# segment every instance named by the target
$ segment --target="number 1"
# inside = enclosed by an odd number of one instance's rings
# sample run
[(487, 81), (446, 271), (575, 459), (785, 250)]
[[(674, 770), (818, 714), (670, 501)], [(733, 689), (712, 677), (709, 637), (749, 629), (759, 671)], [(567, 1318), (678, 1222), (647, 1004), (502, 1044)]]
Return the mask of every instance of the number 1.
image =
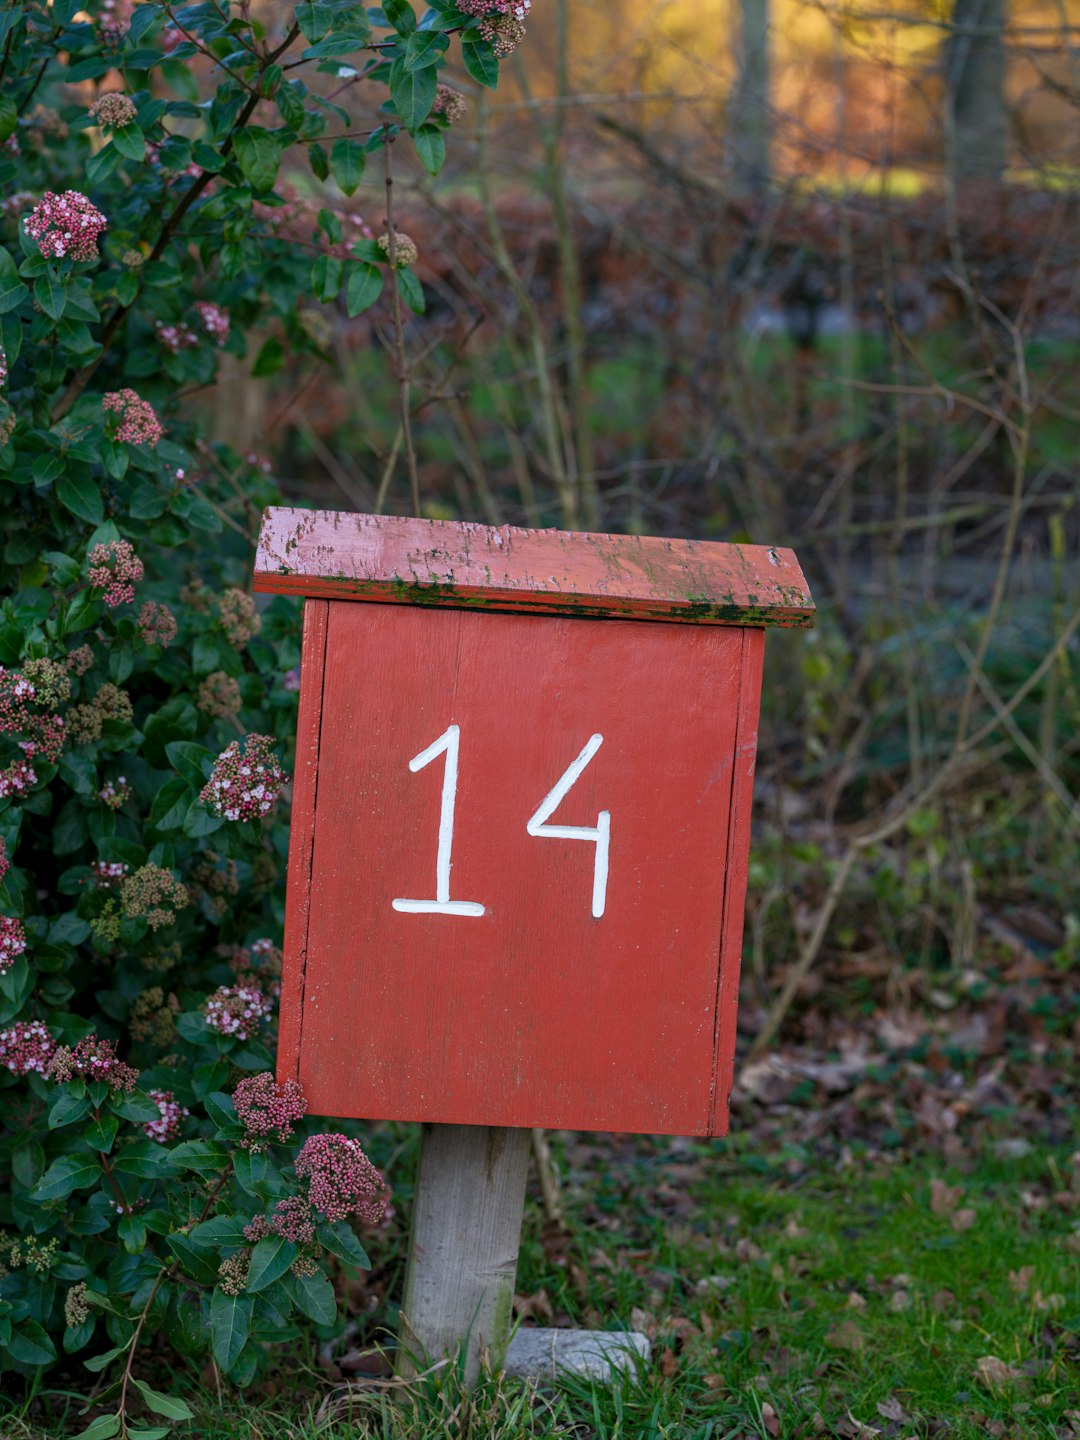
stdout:
[(441, 736), (409, 761), (409, 769), (414, 773), (425, 767), (440, 754), (446, 753), (442, 790), (436, 868), (436, 900), (393, 899), (392, 904), (395, 910), (408, 913), (430, 913), (460, 916), (483, 916), (486, 908), (480, 902), (450, 901), (450, 880), (455, 802), (458, 777), (458, 758), (460, 742), (459, 725), (451, 724)]

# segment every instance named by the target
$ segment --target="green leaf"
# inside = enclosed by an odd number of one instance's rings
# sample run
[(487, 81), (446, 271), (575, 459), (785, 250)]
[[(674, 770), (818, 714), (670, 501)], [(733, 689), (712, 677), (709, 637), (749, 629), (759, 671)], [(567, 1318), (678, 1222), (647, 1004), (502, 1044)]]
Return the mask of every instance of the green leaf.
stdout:
[(113, 130), (111, 138), (113, 144), (123, 157), (140, 164), (145, 157), (145, 139), (141, 130), (137, 124), (132, 123), (126, 126)]
[(86, 160), (85, 169), (86, 175), (91, 184), (98, 184), (118, 169), (121, 163), (122, 157), (119, 151), (110, 141), (100, 150)]
[(30, 1200), (41, 1203), (64, 1199), (75, 1190), (89, 1187), (100, 1179), (101, 1171), (97, 1158), (87, 1154), (60, 1156), (53, 1163), (30, 1193)]
[(141, 1090), (135, 1090), (128, 1094), (122, 1094), (109, 1101), (110, 1108), (114, 1114), (136, 1124), (144, 1124), (161, 1119), (158, 1103)]
[(444, 165), (446, 156), (446, 143), (444, 133), (435, 125), (425, 124), (417, 131), (413, 137), (417, 152), (426, 170), (433, 176), (438, 175)]
[(128, 29), (127, 40), (130, 45), (136, 45), (144, 36), (162, 14), (161, 6), (156, 3), (149, 3), (136, 6), (132, 14)]
[(346, 196), (352, 196), (358, 187), (364, 172), (365, 153), (362, 145), (354, 139), (342, 138), (334, 142), (330, 155), (331, 168), (335, 179)]
[(190, 1238), (182, 1234), (175, 1233), (166, 1236), (166, 1243), (171, 1251), (181, 1262), (186, 1272), (199, 1283), (210, 1286), (217, 1284), (219, 1279), (216, 1257), (193, 1243)]
[(216, 1215), (196, 1226), (189, 1232), (188, 1239), (197, 1246), (228, 1247), (238, 1247), (247, 1243), (243, 1231), (250, 1222), (250, 1217)]
[(290, 129), (299, 132), (303, 126), (306, 115), (302, 94), (293, 82), (286, 82), (278, 90), (275, 96), (275, 102), (284, 122)]
[(433, 65), (412, 71), (407, 70), (403, 56), (398, 58), (392, 63), (389, 82), (391, 97), (395, 108), (403, 124), (410, 130), (416, 130), (427, 117), (434, 101), (437, 87), (437, 72)]
[(20, 1363), (33, 1366), (47, 1365), (58, 1357), (52, 1342), (40, 1324), (32, 1320), (26, 1320), (15, 1328), (7, 1346), (8, 1351), (12, 1358)]
[(9, 94), (0, 95), (0, 143), (5, 141), (16, 131), (18, 119), (18, 110), (13, 98)]
[(63, 287), (51, 271), (48, 270), (34, 281), (34, 297), (41, 309), (53, 319), (58, 320), (62, 317), (66, 303), (66, 295)]
[(352, 318), (370, 307), (379, 297), (382, 291), (384, 282), (384, 273), (380, 267), (364, 262), (354, 264), (350, 263), (347, 268), (346, 306), (348, 316)]
[(91, 1102), (87, 1094), (77, 1095), (61, 1087), (49, 1110), (48, 1125), (50, 1130), (57, 1129), (76, 1122), (85, 1117), (91, 1109)]
[(19, 279), (17, 274), (0, 276), (0, 314), (4, 314), (16, 308), (25, 299), (30, 295), (30, 288)]
[(406, 266), (397, 270), (397, 279), (401, 297), (412, 311), (418, 315), (424, 313), (426, 305), (422, 287), (414, 272)]
[(275, 1234), (264, 1238), (257, 1243), (251, 1257), (246, 1288), (249, 1293), (255, 1293), (266, 1288), (288, 1271), (297, 1254), (297, 1245)]
[(336, 298), (341, 288), (343, 277), (343, 262), (335, 256), (321, 255), (315, 258), (312, 268), (312, 285), (318, 299), (324, 303), (332, 301)]
[(249, 1336), (254, 1302), (253, 1297), (247, 1295), (231, 1296), (216, 1288), (211, 1299), (209, 1317), (213, 1352), (219, 1366), (226, 1371), (230, 1370), (240, 1354)]
[(171, 1426), (158, 1426), (147, 1428), (129, 1426), (126, 1433), (128, 1440), (165, 1440), (171, 1433)]
[(108, 1415), (99, 1417), (73, 1439), (76, 1440), (109, 1440), (120, 1432), (120, 1415)]
[(237, 1182), (243, 1190), (252, 1195), (257, 1195), (259, 1186), (264, 1183), (268, 1175), (269, 1165), (265, 1155), (245, 1150), (238, 1150), (234, 1157), (234, 1171)]
[(220, 1127), (230, 1126), (237, 1123), (237, 1115), (232, 1098), (222, 1092), (213, 1092), (207, 1096), (204, 1102), (205, 1108), (210, 1118)]
[(118, 1235), (127, 1253), (135, 1255), (142, 1253), (147, 1243), (147, 1228), (144, 1222), (136, 1215), (129, 1215), (122, 1217), (117, 1227)]
[(107, 1154), (111, 1149), (119, 1128), (119, 1119), (114, 1115), (105, 1115), (92, 1122), (83, 1132), (83, 1137), (91, 1146), (96, 1151)]
[(178, 1169), (191, 1169), (201, 1173), (215, 1173), (221, 1170), (228, 1159), (228, 1150), (216, 1141), (197, 1139), (183, 1142), (167, 1152), (170, 1163)]
[(416, 16), (412, 6), (408, 0), (383, 0), (382, 8), (391, 26), (401, 35), (408, 35), (415, 31), (417, 26)]
[(181, 825), (193, 798), (191, 787), (183, 779), (175, 778), (166, 782), (156, 794), (150, 810), (150, 823), (159, 830), (177, 829)]
[(255, 377), (263, 377), (277, 373), (282, 368), (284, 361), (284, 349), (277, 337), (270, 337), (262, 345), (253, 365), (251, 374)]
[(318, 179), (326, 181), (329, 174), (329, 159), (325, 149), (321, 144), (315, 143), (308, 146), (309, 161), (312, 171)]
[(490, 43), (468, 32), (462, 39), (462, 58), (469, 75), (480, 84), (488, 88), (496, 89), (499, 77), (499, 62)]
[(366, 1252), (351, 1227), (343, 1220), (322, 1223), (317, 1230), (317, 1237), (326, 1249), (339, 1258), (361, 1269), (370, 1269), (370, 1262)]
[(163, 1394), (153, 1389), (144, 1381), (132, 1376), (132, 1382), (138, 1389), (149, 1408), (158, 1414), (172, 1420), (187, 1420), (195, 1418), (191, 1408), (181, 1399)]
[(188, 741), (180, 740), (167, 743), (165, 747), (167, 757), (180, 777), (188, 783), (201, 789), (206, 781), (208, 771), (206, 763), (213, 760), (213, 752), (203, 746)]
[(410, 35), (406, 44), (404, 57), (406, 69), (411, 71), (435, 64), (449, 47), (449, 38), (437, 30), (424, 29)]
[(234, 134), (233, 149), (243, 174), (256, 192), (272, 189), (281, 160), (281, 148), (277, 139), (262, 127), (250, 126)]
[(295, 10), (296, 21), (305, 39), (311, 44), (322, 38), (329, 30), (334, 18), (334, 8), (332, 4), (316, 2), (296, 5)]
[(104, 507), (99, 486), (89, 474), (74, 469), (63, 476), (56, 482), (56, 495), (62, 505), (78, 518), (92, 524), (100, 524), (104, 517)]
[(115, 1347), (101, 1354), (91, 1357), (83, 1362), (84, 1368), (94, 1373), (102, 1371), (117, 1358), (122, 1354), (126, 1354), (129, 1347), (126, 1345)]
[(313, 1275), (292, 1276), (290, 1286), (298, 1309), (318, 1324), (333, 1325), (337, 1318), (337, 1304), (333, 1288), (325, 1275), (320, 1272)]

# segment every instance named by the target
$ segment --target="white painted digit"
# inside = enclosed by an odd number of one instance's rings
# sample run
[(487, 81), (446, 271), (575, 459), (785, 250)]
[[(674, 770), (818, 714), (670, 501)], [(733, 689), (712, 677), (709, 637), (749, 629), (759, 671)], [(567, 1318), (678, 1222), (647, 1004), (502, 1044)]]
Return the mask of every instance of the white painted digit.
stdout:
[(599, 811), (596, 827), (551, 825), (547, 822), (597, 752), (603, 741), (602, 735), (594, 734), (574, 761), (570, 765), (527, 823), (527, 831), (531, 836), (592, 841), (596, 847), (592, 896), (592, 914), (594, 918), (602, 917), (605, 909), (610, 839), (610, 812)]
[(464, 916), (482, 916), (486, 909), (480, 902), (450, 901), (450, 877), (460, 738), (460, 727), (453, 723), (440, 737), (409, 762), (409, 769), (414, 773), (425, 767), (440, 754), (446, 752), (441, 801), (436, 870), (436, 900), (392, 899), (393, 909), (407, 913), (431, 913)]

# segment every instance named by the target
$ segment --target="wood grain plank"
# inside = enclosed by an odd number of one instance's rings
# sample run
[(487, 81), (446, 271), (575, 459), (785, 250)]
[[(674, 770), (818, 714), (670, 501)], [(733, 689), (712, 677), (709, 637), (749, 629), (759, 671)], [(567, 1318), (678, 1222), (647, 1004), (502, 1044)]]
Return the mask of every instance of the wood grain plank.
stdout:
[(254, 586), (258, 591), (409, 605), (440, 606), (643, 619), (723, 626), (809, 626), (815, 607), (796, 557), (789, 549), (641, 536), (590, 534), (273, 507), (264, 513), (256, 560)]
[(311, 598), (305, 602), (297, 740), (287, 875), (284, 953), (277, 1061), (278, 1083), (298, 1076), (305, 988), (311, 896), (311, 868), (314, 843), (325, 660), (329, 605), (326, 601)]
[(727, 1134), (730, 1096), (733, 1083), (737, 1014), (745, 903), (748, 874), (753, 785), (756, 761), (765, 636), (762, 632), (749, 629), (742, 631), (742, 652), (726, 851), (720, 954), (717, 985), (713, 1079), (708, 1134), (717, 1135)]
[(508, 1342), (530, 1147), (529, 1131), (478, 1126), (424, 1125), (399, 1333), (397, 1372), (406, 1378), (430, 1363), (461, 1351), (464, 1384), (471, 1387), (478, 1378), (484, 1355), (497, 1370)]

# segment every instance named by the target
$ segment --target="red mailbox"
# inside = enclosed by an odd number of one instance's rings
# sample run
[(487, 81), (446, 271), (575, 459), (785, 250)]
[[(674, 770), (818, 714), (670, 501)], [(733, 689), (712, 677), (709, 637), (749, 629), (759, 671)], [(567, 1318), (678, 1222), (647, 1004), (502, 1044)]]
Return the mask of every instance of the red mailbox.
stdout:
[(781, 549), (278, 509), (264, 517), (254, 588), (306, 596), (278, 1075), (300, 1079), (314, 1114), (491, 1126), (593, 1129), (707, 1135), (725, 1132), (730, 1091), (764, 626), (810, 624), (814, 606), (794, 555)]

